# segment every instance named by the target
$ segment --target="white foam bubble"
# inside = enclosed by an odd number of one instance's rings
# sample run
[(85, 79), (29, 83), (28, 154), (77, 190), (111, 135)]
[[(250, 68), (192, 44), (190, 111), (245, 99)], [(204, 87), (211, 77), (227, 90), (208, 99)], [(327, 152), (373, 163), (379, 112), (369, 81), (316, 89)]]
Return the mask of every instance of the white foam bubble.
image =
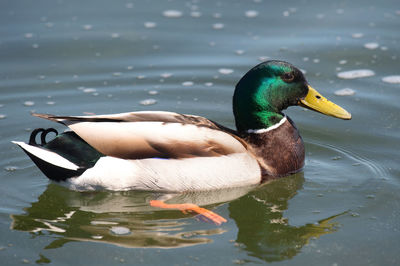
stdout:
[(213, 29), (220, 30), (218, 29), (222, 29), (226, 26), (222, 23), (217, 23), (213, 24)]
[(140, 104), (143, 105), (147, 106), (148, 105), (153, 105), (157, 103), (157, 100), (153, 99), (149, 98), (151, 99), (147, 99), (140, 101)]
[(340, 96), (350, 96), (355, 94), (355, 91), (353, 89), (347, 88), (343, 88), (345, 89), (336, 90), (334, 93), (335, 95)]
[(215, 13), (214, 12), (213, 17), (218, 19), (222, 17), (223, 16), (219, 13)]
[(35, 102), (31, 101), (25, 101), (24, 104), (24, 106), (34, 106), (35, 104)]
[(258, 60), (263, 62), (268, 60), (269, 59), (271, 58), (268, 56), (260, 56), (258, 59)]
[(365, 42), (364, 47), (371, 50), (377, 49), (379, 46), (379, 44), (375, 42), (368, 42), (370, 43), (366, 43)]
[(160, 93), (156, 90), (151, 90), (147, 92), (149, 93), (147, 94), (152, 95), (156, 95)]
[(258, 16), (259, 12), (258, 14), (258, 11), (254, 10), (249, 10), (245, 12), (245, 16), (249, 18), (253, 18)]
[(382, 78), (382, 81), (387, 83), (396, 84), (400, 84), (400, 75), (390, 75), (392, 76), (387, 76)]
[(225, 68), (221, 68), (217, 71), (221, 74), (227, 75), (232, 73), (235, 71), (232, 69)]
[(168, 78), (172, 76), (174, 74), (170, 73), (162, 73), (160, 76), (163, 78)]
[(145, 22), (144, 24), (145, 28), (154, 28), (158, 25), (154, 22), (152, 22), (148, 21), (150, 22)]
[(111, 38), (116, 39), (114, 38), (119, 38), (120, 36), (120, 34), (118, 33), (112, 33), (111, 36)]
[(163, 12), (163, 16), (170, 18), (179, 18), (183, 16), (183, 13), (181, 11), (177, 10), (166, 10), (164, 11)]
[(92, 225), (116, 225), (119, 224), (115, 222), (103, 221), (98, 221), (94, 220), (90, 222)]
[(202, 16), (202, 13), (197, 11), (194, 11), (190, 13), (191, 17), (198, 18)]
[(94, 27), (92, 25), (88, 24), (84, 25), (81, 27), (85, 30), (90, 30)]
[(194, 82), (190, 81), (186, 81), (182, 83), (182, 86), (193, 86), (194, 84)]
[(361, 38), (365, 35), (362, 33), (353, 33), (352, 36), (352, 38)]
[(374, 71), (366, 69), (359, 69), (358, 70), (354, 70), (348, 71), (340, 72), (336, 75), (340, 78), (345, 79), (351, 79), (368, 77), (373, 76), (375, 75)]
[(130, 229), (125, 227), (119, 226), (114, 226), (116, 227), (112, 227), (110, 230), (113, 234), (120, 235), (127, 235), (131, 233)]
[(84, 88), (83, 91), (85, 93), (93, 93), (97, 91), (95, 88)]

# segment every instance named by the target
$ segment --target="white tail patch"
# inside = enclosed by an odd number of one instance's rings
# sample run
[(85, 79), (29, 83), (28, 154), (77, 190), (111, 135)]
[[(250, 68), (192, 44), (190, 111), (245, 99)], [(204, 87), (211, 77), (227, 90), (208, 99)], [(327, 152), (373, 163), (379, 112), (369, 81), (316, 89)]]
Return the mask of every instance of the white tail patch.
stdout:
[(37, 147), (24, 143), (25, 142), (12, 141), (12, 143), (19, 145), (22, 149), (38, 158), (56, 166), (71, 170), (78, 170), (80, 167), (59, 155), (54, 152), (50, 151)]

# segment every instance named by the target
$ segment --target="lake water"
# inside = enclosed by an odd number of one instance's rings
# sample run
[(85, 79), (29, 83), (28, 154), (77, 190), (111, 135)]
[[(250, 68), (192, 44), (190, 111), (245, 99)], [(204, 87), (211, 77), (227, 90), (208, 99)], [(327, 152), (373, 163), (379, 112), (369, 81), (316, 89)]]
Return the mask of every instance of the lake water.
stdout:
[[(77, 265), (223, 265), (272, 263), (287, 265), (400, 265), (400, 227), (400, 107), (400, 6), (397, 1), (266, 1), (193, 0), (149, 1), (3, 0), (0, 5), (0, 256), (2, 265), (36, 264)], [(147, 110), (164, 110), (201, 115), (230, 127), (234, 126), (231, 103), (234, 86), (243, 74), (256, 64), (269, 58), (289, 61), (305, 71), (310, 84), (328, 98), (350, 111), (354, 119), (345, 122), (294, 106), (285, 112), (296, 122), (306, 145), (306, 166), (302, 172), (255, 188), (243, 188), (224, 191), (177, 195), (173, 200), (177, 202), (197, 202), (229, 220), (220, 226), (198, 221), (194, 216), (171, 210), (167, 211), (148, 207), (148, 201), (161, 195), (144, 192), (77, 192), (48, 181), (21, 150), (9, 142), (13, 140), (28, 140), (30, 130), (37, 127), (62, 127), (31, 116), (32, 111), (65, 115), (100, 114)]]

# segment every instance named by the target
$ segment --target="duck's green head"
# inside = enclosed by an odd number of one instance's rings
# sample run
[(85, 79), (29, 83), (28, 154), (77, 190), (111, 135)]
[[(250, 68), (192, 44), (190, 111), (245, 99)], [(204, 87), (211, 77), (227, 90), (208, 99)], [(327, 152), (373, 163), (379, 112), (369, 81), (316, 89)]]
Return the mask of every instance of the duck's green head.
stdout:
[(233, 98), (233, 109), (237, 128), (239, 132), (244, 132), (251, 129), (265, 129), (278, 123), (285, 115), (281, 112), (288, 107), (294, 105), (300, 105), (318, 112), (328, 115), (343, 119), (351, 119), (351, 114), (339, 106), (329, 101), (325, 98), (309, 85), (301, 71), (289, 63), (281, 61), (272, 60), (261, 63), (253, 68), (243, 76), (236, 86), (235, 92)]

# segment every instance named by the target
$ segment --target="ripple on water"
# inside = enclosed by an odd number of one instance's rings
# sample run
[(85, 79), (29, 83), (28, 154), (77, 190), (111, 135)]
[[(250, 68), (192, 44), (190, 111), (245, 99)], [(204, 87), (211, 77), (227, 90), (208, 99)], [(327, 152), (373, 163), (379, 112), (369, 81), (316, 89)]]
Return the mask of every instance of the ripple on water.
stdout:
[(382, 81), (387, 83), (396, 84), (400, 84), (400, 75), (390, 75), (392, 76), (387, 76), (382, 78)]
[(311, 141), (312, 144), (332, 150), (337, 152), (341, 154), (342, 156), (355, 162), (353, 165), (354, 166), (362, 165), (368, 168), (370, 172), (374, 174), (374, 176), (384, 178), (387, 176), (387, 169), (382, 166), (383, 165), (378, 164), (372, 160), (363, 156), (350, 151), (340, 147), (325, 143), (320, 143), (315, 141)]
[(358, 70), (354, 70), (348, 71), (340, 72), (336, 75), (340, 78), (345, 79), (351, 79), (368, 77), (373, 76), (375, 75), (374, 71), (366, 69), (359, 69)]

